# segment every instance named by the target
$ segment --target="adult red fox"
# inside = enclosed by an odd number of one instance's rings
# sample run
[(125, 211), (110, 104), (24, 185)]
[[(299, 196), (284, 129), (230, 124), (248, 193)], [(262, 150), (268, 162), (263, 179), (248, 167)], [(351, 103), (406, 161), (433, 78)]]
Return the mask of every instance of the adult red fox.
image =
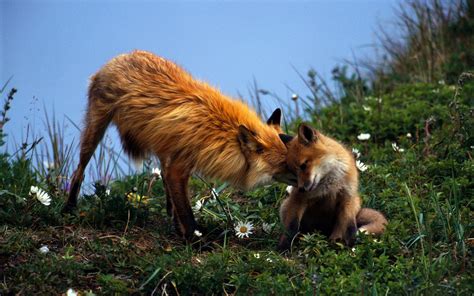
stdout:
[(358, 174), (356, 164), (352, 153), (335, 140), (322, 134), (306, 124), (300, 124), (298, 131), (298, 135), (288, 142), (288, 167), (297, 173), (297, 188), (291, 187), (290, 196), (284, 200), (280, 208), (280, 216), (287, 232), (280, 237), (279, 249), (284, 250), (288, 249), (294, 236), (299, 232), (306, 233), (317, 229), (334, 241), (342, 241), (347, 245), (353, 245), (357, 229), (374, 234), (380, 234), (384, 231), (387, 221), (381, 213), (375, 210), (361, 207), (361, 200), (358, 193)]
[(125, 151), (133, 158), (138, 159), (153, 153), (160, 159), (167, 200), (168, 213), (173, 216), (177, 231), (187, 239), (191, 238), (198, 226), (194, 218), (188, 197), (188, 179), (192, 173), (198, 173), (206, 177), (228, 182), (232, 185), (244, 189), (248, 189), (268, 182), (274, 179), (289, 183), (296, 181), (296, 177), (289, 172), (286, 164), (287, 148), (279, 135), (281, 112), (278, 108), (272, 115), (266, 124), (261, 121), (255, 112), (242, 102), (230, 99), (208, 84), (195, 80), (185, 71), (173, 63), (151, 53), (143, 51), (135, 51), (129, 54), (120, 55), (112, 59), (91, 78), (88, 95), (88, 104), (85, 120), (85, 127), (81, 134), (80, 162), (73, 176), (68, 200), (64, 211), (70, 211), (76, 206), (77, 198), (84, 175), (84, 170), (108, 126), (111, 122), (116, 125)]

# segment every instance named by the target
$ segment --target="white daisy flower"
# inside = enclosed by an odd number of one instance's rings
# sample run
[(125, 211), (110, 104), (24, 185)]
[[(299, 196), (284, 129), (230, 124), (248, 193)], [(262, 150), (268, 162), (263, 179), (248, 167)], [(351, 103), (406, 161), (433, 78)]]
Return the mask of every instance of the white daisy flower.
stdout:
[(371, 135), (368, 133), (362, 133), (358, 135), (357, 138), (359, 140), (364, 141), (370, 139)]
[(35, 186), (31, 186), (30, 191), (30, 195), (34, 196), (43, 204), (47, 206), (49, 206), (51, 202), (51, 198), (48, 193), (39, 188)]
[(161, 171), (160, 169), (156, 167), (157, 168), (153, 168), (152, 170), (152, 174), (157, 176), (160, 177), (161, 175)]
[(44, 191), (41, 189), (40, 188), (36, 194), (37, 199), (43, 204), (47, 206), (49, 206), (51, 202), (51, 198), (48, 193)]
[(198, 200), (193, 208), (194, 211), (196, 212), (200, 211), (203, 205), (203, 201), (201, 200), (202, 199)]
[(29, 194), (32, 195), (36, 194), (38, 191), (40, 189), (36, 186), (32, 186), (31, 185)]
[(44, 247), (43, 245), (40, 249), (39, 247), (39, 252), (43, 254), (45, 254), (49, 252), (49, 248), (48, 247), (44, 245)]
[(412, 137), (411, 133), (407, 133), (406, 136), (407, 138), (411, 138)]
[(66, 293), (67, 296), (77, 296), (78, 294), (76, 291), (71, 288), (69, 288)]
[(272, 229), (272, 224), (270, 224), (265, 222), (262, 224), (262, 228), (265, 233), (270, 233)]
[(392, 149), (396, 152), (404, 152), (404, 149), (403, 148), (399, 148), (397, 144), (396, 143), (392, 143)]
[(372, 110), (370, 106), (363, 105), (362, 108), (363, 106), (364, 111), (368, 112)]
[(234, 228), (237, 237), (242, 238), (247, 237), (247, 239), (249, 235), (252, 234), (253, 227), (252, 223), (248, 222), (242, 222), (240, 220)]
[(367, 170), (369, 166), (365, 164), (361, 161), (360, 160), (356, 160), (356, 165), (358, 169), (362, 172), (366, 171)]
[(357, 157), (355, 158), (359, 158), (361, 155), (360, 151), (356, 148), (352, 148), (352, 153)]
[(257, 259), (261, 258), (260, 257), (260, 254), (258, 253), (254, 253), (253, 256)]
[(202, 234), (199, 230), (195, 230), (194, 233), (194, 235), (198, 236), (196, 237), (201, 237), (202, 235)]

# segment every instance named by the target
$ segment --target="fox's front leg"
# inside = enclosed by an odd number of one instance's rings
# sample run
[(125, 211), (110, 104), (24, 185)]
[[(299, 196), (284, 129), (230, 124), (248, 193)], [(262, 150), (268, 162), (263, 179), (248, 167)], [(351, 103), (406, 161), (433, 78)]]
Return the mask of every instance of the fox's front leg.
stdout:
[(279, 251), (285, 251), (290, 249), (292, 240), (296, 236), (299, 231), (300, 224), (304, 211), (306, 208), (306, 204), (301, 198), (297, 198), (296, 190), (293, 190), (294, 194), (292, 194), (286, 199), (282, 203), (280, 210), (280, 217), (281, 221), (285, 228), (285, 231), (280, 237), (278, 248)]
[(356, 216), (360, 210), (361, 204), (360, 197), (357, 195), (352, 196), (346, 193), (341, 193), (343, 194), (338, 195), (338, 202), (336, 223), (331, 234), (329, 238), (332, 241), (342, 241), (348, 246), (352, 246), (355, 242), (355, 237), (357, 230)]
[(190, 241), (198, 227), (193, 214), (188, 195), (188, 182), (190, 175), (190, 170), (185, 166), (178, 163), (170, 163), (166, 167), (163, 178), (165, 179), (167, 199), (167, 207), (168, 211), (172, 211), (172, 214), (176, 229), (180, 235), (187, 240)]

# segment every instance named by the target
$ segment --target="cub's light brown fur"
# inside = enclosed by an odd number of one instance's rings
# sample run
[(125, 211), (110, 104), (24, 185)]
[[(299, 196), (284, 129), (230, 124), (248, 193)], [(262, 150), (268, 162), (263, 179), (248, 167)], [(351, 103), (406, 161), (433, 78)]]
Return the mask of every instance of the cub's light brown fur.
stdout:
[(291, 187), (290, 196), (284, 200), (280, 208), (280, 215), (287, 232), (281, 236), (279, 246), (283, 250), (289, 248), (292, 238), (299, 232), (306, 233), (317, 229), (334, 241), (342, 241), (348, 245), (353, 245), (357, 229), (375, 234), (381, 234), (384, 230), (387, 221), (380, 212), (365, 208), (361, 209), (361, 201), (358, 191), (358, 173), (353, 155), (342, 145), (333, 139), (324, 135), (303, 123), (299, 128), (297, 136), (288, 143), (288, 166), (297, 173), (298, 187)]
[(117, 126), (125, 151), (134, 158), (141, 158), (149, 154), (158, 156), (162, 164), (162, 171), (168, 202), (168, 212), (173, 215), (178, 229), (185, 237), (190, 237), (197, 228), (187, 197), (187, 184), (189, 176), (193, 173), (198, 173), (209, 178), (227, 181), (232, 185), (244, 189), (248, 189), (267, 182), (274, 178), (286, 180), (292, 177), (286, 168), (287, 148), (279, 137), (280, 111), (275, 112), (267, 125), (261, 121), (255, 112), (242, 102), (230, 99), (206, 83), (195, 80), (185, 71), (173, 63), (151, 53), (143, 51), (136, 51), (131, 53), (118, 56), (110, 61), (91, 78), (88, 105), (81, 141), (80, 163), (74, 175), (66, 210), (75, 207), (85, 168), (110, 122)]

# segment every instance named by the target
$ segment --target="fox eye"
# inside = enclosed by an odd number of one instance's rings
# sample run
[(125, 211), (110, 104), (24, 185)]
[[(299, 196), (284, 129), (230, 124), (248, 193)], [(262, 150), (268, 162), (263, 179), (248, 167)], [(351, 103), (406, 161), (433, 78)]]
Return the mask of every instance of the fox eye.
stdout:
[(300, 165), (300, 169), (303, 171), (306, 170), (307, 166), (306, 162)]

